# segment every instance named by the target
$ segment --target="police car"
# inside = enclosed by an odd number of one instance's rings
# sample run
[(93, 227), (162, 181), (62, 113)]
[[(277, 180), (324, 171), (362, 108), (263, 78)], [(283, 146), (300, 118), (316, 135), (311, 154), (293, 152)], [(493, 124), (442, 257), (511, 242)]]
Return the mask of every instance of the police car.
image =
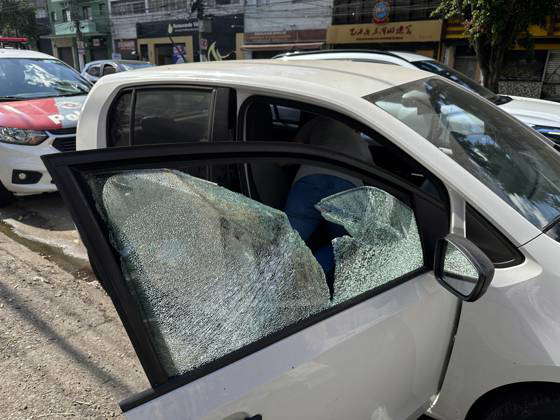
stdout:
[(39, 52), (6, 48), (0, 50), (0, 129), (0, 206), (9, 202), (13, 195), (24, 195), (55, 191), (56, 189), (40, 158), (44, 154), (75, 150), (75, 132), (81, 109), (91, 85), (73, 69), (61, 61), (51, 56)]

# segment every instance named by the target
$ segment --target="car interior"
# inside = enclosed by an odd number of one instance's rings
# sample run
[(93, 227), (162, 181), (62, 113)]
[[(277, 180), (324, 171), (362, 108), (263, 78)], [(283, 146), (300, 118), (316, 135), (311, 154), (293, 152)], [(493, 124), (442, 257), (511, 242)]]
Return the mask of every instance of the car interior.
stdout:
[[(303, 104), (293, 103), (289, 104), (284, 101), (275, 102), (272, 98), (259, 98), (250, 103), (246, 109), (244, 116), (244, 127), (243, 140), (248, 141), (280, 141), (305, 143), (307, 137), (305, 132), (312, 120), (319, 118), (333, 119), (337, 116), (328, 116), (319, 109), (307, 107)], [(367, 146), (362, 156), (351, 156), (373, 164), (419, 187), (423, 187), (426, 192), (432, 192), (438, 196), (437, 188), (427, 185), (426, 171), (412, 159), (393, 145), (381, 135), (371, 130), (353, 129)], [(282, 209), (285, 203), (285, 199), (297, 173), (298, 167), (288, 166), (283, 166), (276, 164), (251, 164), (249, 181), (253, 196), (259, 201), (274, 208)], [(331, 143), (338, 143), (336, 150), (344, 150), (345, 139), (339, 138), (333, 138), (334, 133), (329, 134)]]

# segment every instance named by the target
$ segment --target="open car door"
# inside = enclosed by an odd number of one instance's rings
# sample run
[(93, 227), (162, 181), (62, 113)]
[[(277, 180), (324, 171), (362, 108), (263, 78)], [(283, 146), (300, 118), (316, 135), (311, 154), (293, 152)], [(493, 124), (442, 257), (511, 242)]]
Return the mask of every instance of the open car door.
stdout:
[[(426, 410), (437, 391), (444, 370), (460, 301), (436, 282), (432, 267), (437, 240), (449, 233), (449, 205), (379, 169), (325, 149), (304, 145), (281, 143), (224, 143), (168, 145), (98, 150), (46, 156), (44, 160), (55, 181), (88, 250), (93, 269), (114, 304), (153, 388), (120, 404), (128, 419), (397, 419), (416, 418)], [(314, 206), (325, 224), (342, 232), (328, 244), (315, 245), (319, 240), (304, 241), (290, 214), (266, 204), (261, 197), (280, 191), (277, 177), (256, 178), (268, 164), (278, 174), (289, 174), (302, 165), (324, 168), (345, 178), (359, 180), (356, 186), (323, 199)], [(321, 248), (329, 252), (334, 271), (329, 274), (318, 256)], [(286, 175), (288, 188), (294, 178)]]

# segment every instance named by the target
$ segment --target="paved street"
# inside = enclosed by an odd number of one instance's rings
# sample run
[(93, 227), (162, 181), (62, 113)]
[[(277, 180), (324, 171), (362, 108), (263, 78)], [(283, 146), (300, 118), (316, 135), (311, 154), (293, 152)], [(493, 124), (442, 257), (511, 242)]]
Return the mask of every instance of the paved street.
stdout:
[(117, 403), (119, 399), (146, 388), (148, 384), (110, 301), (94, 280), (85, 261), (85, 253), (71, 222), (64, 210), (57, 195), (22, 198), (7, 209), (0, 210), (2, 222), (0, 229), (0, 369), (3, 373), (0, 389), (3, 397), (0, 401), (0, 413), (7, 419), (109, 418), (121, 415)]

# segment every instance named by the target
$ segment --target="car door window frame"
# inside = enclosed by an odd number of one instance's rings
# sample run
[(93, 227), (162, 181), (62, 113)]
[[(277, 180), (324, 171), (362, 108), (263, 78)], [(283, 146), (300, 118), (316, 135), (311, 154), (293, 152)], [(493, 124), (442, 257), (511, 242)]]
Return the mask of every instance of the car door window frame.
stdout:
[[(131, 95), (129, 114), (129, 121), (128, 146), (133, 146), (134, 132), (134, 124), (137, 93), (138, 90), (176, 89), (197, 90), (211, 92), (210, 104), (208, 118), (208, 142), (223, 141), (230, 141), (234, 139), (236, 130), (236, 109), (235, 102), (236, 94), (234, 89), (208, 86), (175, 84), (141, 84), (139, 85), (129, 86), (120, 90), (115, 96), (111, 104), (107, 113), (107, 117), (113, 113), (123, 95), (130, 93)], [(106, 130), (105, 135), (107, 148), (115, 147), (108, 145), (112, 142), (111, 133), (112, 127), (107, 118)], [(222, 121), (227, 121), (226, 125)]]
[[(111, 298), (130, 338), (153, 389), (152, 392), (135, 397), (122, 405), (123, 409), (129, 409), (202, 377), (299, 331), (397, 286), (433, 268), (433, 261), (429, 261), (426, 251), (426, 242), (434, 240), (430, 236), (443, 236), (449, 231), (449, 207), (415, 187), (400, 180), (385, 171), (337, 153), (307, 145), (284, 143), (230, 143), (217, 144), (205, 143), (173, 144), (110, 149), (55, 155), (45, 159), (48, 168), (67, 203), (87, 248), (94, 251), (90, 256), (93, 269), (103, 279), (111, 279), (103, 286)], [(424, 266), (419, 269), (384, 284), (272, 334), (209, 363), (201, 368), (172, 378), (168, 377), (151, 343), (151, 338), (132, 294), (126, 287), (118, 256), (110, 244), (109, 234), (96, 211), (92, 197), (88, 196), (88, 187), (79, 172), (87, 173), (110, 170), (154, 169), (158, 168), (181, 169), (190, 161), (195, 166), (240, 163), (265, 160), (273, 163), (281, 159), (300, 164), (314, 164), (334, 168), (348, 175), (364, 179), (368, 184), (383, 189), (408, 205), (415, 212), (424, 254)], [(438, 218), (435, 224), (421, 215), (437, 207), (447, 218)], [(427, 228), (441, 231), (426, 236)]]

